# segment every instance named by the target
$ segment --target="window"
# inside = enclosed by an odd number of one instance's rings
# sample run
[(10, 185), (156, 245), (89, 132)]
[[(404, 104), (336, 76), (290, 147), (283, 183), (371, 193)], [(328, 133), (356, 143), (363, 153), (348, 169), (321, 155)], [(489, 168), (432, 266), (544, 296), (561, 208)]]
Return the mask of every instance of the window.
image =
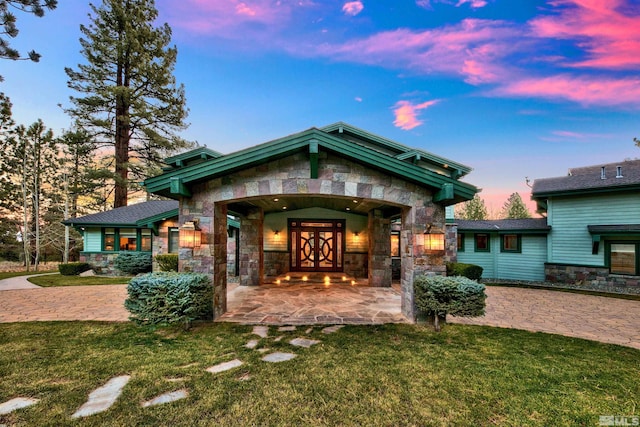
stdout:
[(463, 233), (458, 233), (457, 236), (457, 251), (460, 252), (464, 252), (465, 234)]
[(169, 228), (168, 239), (168, 249), (169, 253), (178, 253), (179, 251), (179, 229), (177, 228)]
[(637, 274), (638, 268), (637, 256), (639, 243), (632, 242), (624, 243), (610, 243), (610, 254), (609, 258), (610, 266), (610, 272), (616, 274), (628, 274), (633, 275)]
[(133, 251), (137, 250), (137, 234), (136, 229), (120, 229), (119, 238), (119, 251)]
[(515, 234), (505, 234), (501, 236), (501, 252), (517, 252), (517, 253), (521, 252), (521, 235)]
[(152, 235), (150, 229), (121, 228), (103, 228), (103, 241), (102, 250), (110, 252), (117, 251), (143, 251), (150, 252), (152, 249)]
[(106, 228), (104, 231), (104, 243), (103, 250), (106, 251), (114, 251), (115, 249), (115, 229), (113, 228)]
[(399, 257), (400, 255), (400, 244), (399, 233), (392, 233), (391, 236), (391, 257)]
[(490, 252), (490, 237), (489, 235), (484, 233), (479, 233), (481, 234), (475, 234), (475, 251), (478, 252)]

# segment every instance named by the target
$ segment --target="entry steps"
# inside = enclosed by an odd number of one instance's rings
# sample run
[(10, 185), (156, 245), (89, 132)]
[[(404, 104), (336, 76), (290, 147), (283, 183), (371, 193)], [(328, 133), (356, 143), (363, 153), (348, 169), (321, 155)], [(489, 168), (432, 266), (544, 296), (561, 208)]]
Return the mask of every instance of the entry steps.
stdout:
[(358, 279), (348, 274), (337, 272), (288, 272), (288, 273), (280, 275), (276, 277), (268, 277), (266, 281), (275, 284), (297, 283), (324, 284), (366, 285), (368, 285), (368, 280), (365, 278)]

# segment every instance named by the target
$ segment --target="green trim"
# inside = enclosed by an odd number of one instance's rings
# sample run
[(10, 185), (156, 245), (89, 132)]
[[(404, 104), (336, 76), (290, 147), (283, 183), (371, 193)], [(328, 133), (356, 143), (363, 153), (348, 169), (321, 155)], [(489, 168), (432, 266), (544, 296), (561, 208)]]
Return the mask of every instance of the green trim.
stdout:
[(437, 165), (445, 169), (452, 169), (452, 176), (459, 177), (463, 176), (471, 172), (472, 168), (464, 165), (436, 155), (429, 152), (409, 147), (386, 138), (371, 133), (343, 122), (339, 122), (320, 128), (320, 130), (329, 133), (334, 132), (350, 134), (389, 150), (396, 151), (399, 153), (396, 157), (401, 160), (410, 159), (423, 160)]
[(458, 233), (457, 236), (458, 236), (457, 241), (457, 251), (460, 252), (465, 252), (465, 233)]
[(536, 193), (531, 195), (531, 199), (537, 202), (537, 199), (541, 199), (553, 197), (570, 196), (588, 195), (617, 192), (634, 192), (640, 190), (640, 184), (632, 184), (634, 185), (604, 187), (598, 188), (593, 188), (570, 190), (553, 191)]
[(319, 167), (318, 163), (319, 151), (318, 142), (312, 139), (309, 143), (310, 163), (310, 179), (318, 179), (318, 171)]
[(550, 233), (551, 229), (528, 229), (498, 230), (488, 230), (484, 228), (474, 229), (476, 228), (463, 228), (465, 229), (458, 228), (458, 231), (473, 233), (485, 233), (502, 235), (507, 234), (537, 235), (546, 235)]
[[(614, 240), (605, 242), (605, 255), (604, 259), (605, 263), (605, 267), (609, 269), (609, 274), (628, 276), (636, 276), (640, 275), (640, 241), (636, 239), (637, 240)], [(633, 274), (627, 273), (619, 273), (611, 271), (611, 244), (633, 244), (635, 247), (635, 271)]]
[(438, 202), (455, 199), (454, 198), (454, 189), (452, 184), (450, 183), (445, 183), (444, 185), (443, 183), (441, 190), (436, 193), (433, 197), (433, 201)]
[(223, 157), (162, 174), (146, 180), (144, 184), (149, 192), (165, 195), (170, 197), (180, 195), (189, 197), (188, 185), (226, 175), (238, 170), (245, 169), (301, 151), (308, 147), (310, 140), (318, 140), (318, 146), (384, 172), (418, 184), (441, 190), (444, 184), (452, 184), (455, 198), (447, 201), (447, 205), (470, 199), (479, 191), (475, 186), (465, 183), (394, 158), (387, 155), (346, 141), (313, 128), (303, 132), (233, 153)]
[[(505, 233), (501, 235), (500, 236), (500, 251), (503, 253), (522, 253), (522, 235), (517, 233)], [(506, 236), (516, 236), (516, 249), (506, 249), (505, 246), (505, 240)]]
[(176, 167), (181, 167), (185, 164), (195, 160), (205, 160), (218, 158), (223, 156), (223, 154), (205, 147), (198, 147), (198, 148), (166, 158), (163, 162), (167, 164)]

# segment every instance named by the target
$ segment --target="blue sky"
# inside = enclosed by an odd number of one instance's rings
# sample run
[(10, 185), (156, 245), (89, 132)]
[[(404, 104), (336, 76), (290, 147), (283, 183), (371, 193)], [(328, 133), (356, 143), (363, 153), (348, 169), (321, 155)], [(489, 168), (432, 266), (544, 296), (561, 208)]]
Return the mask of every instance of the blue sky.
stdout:
[[(226, 153), (313, 127), (343, 121), (385, 137), (468, 165), (475, 169), (465, 180), (483, 189), (481, 195), (492, 210), (498, 211), (511, 192), (519, 191), (526, 201), (530, 194), (524, 180), (564, 175), (569, 167), (615, 162), (640, 156), (632, 138), (639, 137), (638, 114), (640, 107), (640, 2), (619, 0), (406, 0), (344, 1), (324, 0), (156, 0), (160, 22), (168, 22), (173, 30), (173, 43), (178, 46), (177, 81), (185, 85), (191, 126), (182, 136)], [(57, 9), (40, 18), (18, 14), (19, 36), (11, 42), (24, 53), (32, 48), (42, 54), (41, 63), (0, 61), (0, 74), (5, 77), (0, 89), (11, 97), (17, 123), (28, 124), (40, 118), (57, 133), (71, 124), (59, 105), (70, 106), (64, 66), (75, 68), (84, 60), (79, 53), (80, 23), (88, 23), (88, 1), (61, 0)]]

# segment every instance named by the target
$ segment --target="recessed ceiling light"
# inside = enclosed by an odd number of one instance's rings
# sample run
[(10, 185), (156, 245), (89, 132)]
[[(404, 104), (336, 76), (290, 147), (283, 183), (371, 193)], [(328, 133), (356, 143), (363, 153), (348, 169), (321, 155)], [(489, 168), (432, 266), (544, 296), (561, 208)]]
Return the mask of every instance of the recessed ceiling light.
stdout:
[(278, 202), (280, 200), (278, 198), (274, 198), (273, 200), (274, 202)]
[(283, 206), (282, 209), (285, 210), (288, 208), (285, 206)]
[(348, 207), (347, 206), (346, 210), (349, 211), (352, 209)]
[(353, 203), (358, 203), (358, 200), (355, 200), (354, 198)]

